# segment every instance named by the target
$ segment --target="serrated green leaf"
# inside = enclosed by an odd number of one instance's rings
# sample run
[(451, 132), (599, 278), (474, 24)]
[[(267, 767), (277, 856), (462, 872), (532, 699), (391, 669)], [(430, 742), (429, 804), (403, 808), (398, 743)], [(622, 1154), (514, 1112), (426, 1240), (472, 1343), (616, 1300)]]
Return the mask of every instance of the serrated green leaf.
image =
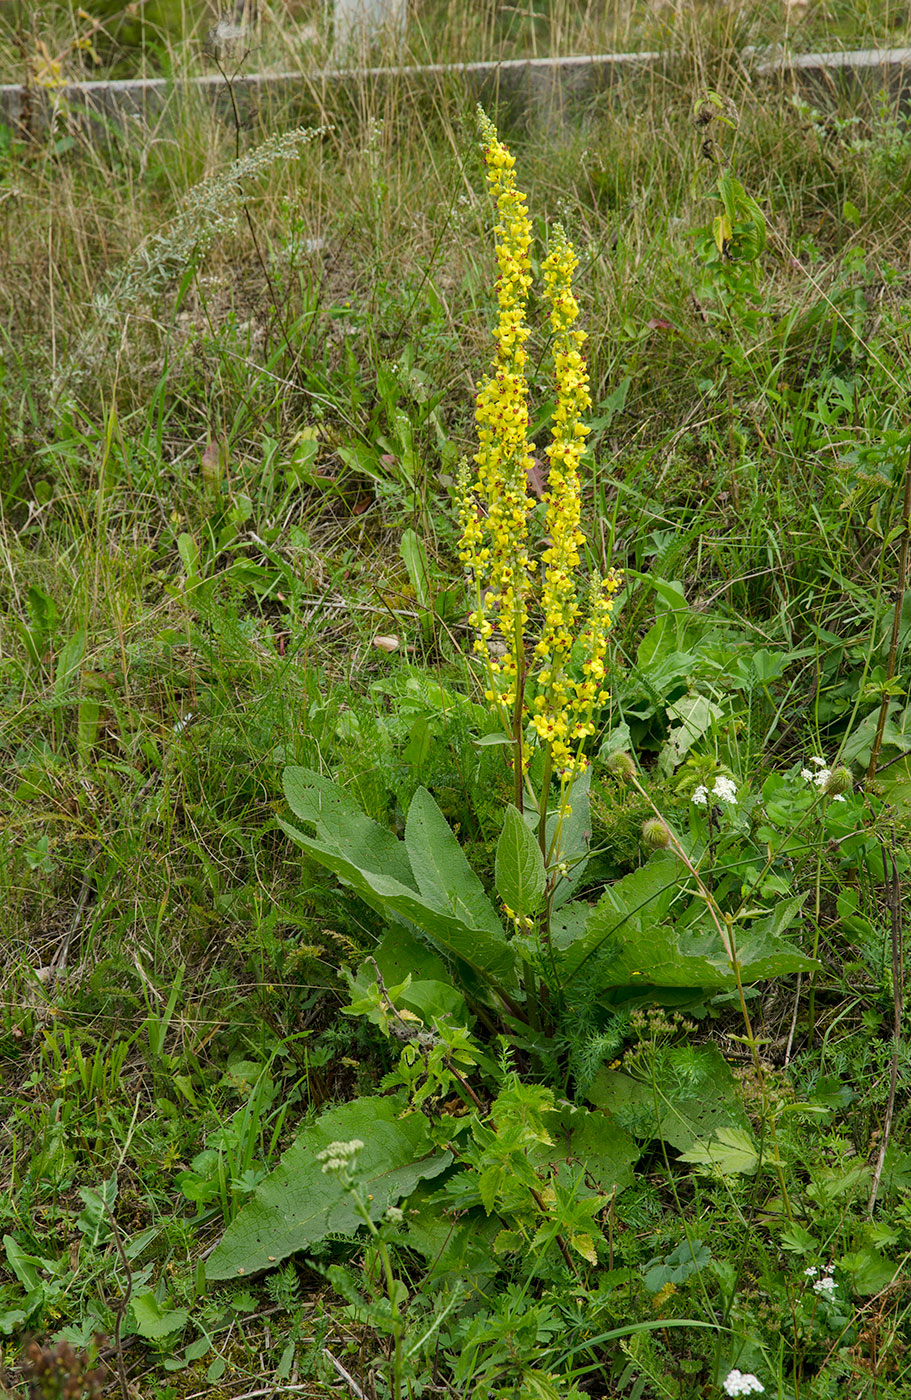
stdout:
[(680, 1160), (708, 1167), (723, 1176), (741, 1173), (752, 1174), (758, 1165), (759, 1157), (751, 1136), (746, 1130), (728, 1127), (718, 1127), (712, 1140), (708, 1142), (698, 1142), (680, 1154)]
[(163, 1309), (152, 1291), (134, 1296), (131, 1300), (130, 1305), (138, 1334), (147, 1340), (158, 1341), (182, 1329), (186, 1325), (189, 1315), (187, 1308)]
[(510, 908), (518, 918), (532, 917), (538, 912), (545, 889), (545, 869), (540, 847), (517, 809), (511, 805), (506, 810), (503, 826), (497, 847), (495, 866), (495, 880), (497, 891), (504, 904)]
[(228, 1229), (206, 1264), (206, 1276), (212, 1281), (254, 1274), (323, 1239), (328, 1234), (354, 1235), (362, 1221), (336, 1174), (323, 1172), (316, 1155), (333, 1142), (360, 1139), (364, 1144), (357, 1161), (357, 1180), (373, 1220), (378, 1220), (390, 1205), (409, 1195), (419, 1181), (435, 1177), (451, 1163), (451, 1154), (429, 1149), (426, 1122), (419, 1113), (399, 1118), (403, 1106), (397, 1098), (362, 1098), (329, 1110), (317, 1122), (307, 1127), (283, 1156), (279, 1165), (259, 1186)]
[(502, 1229), (496, 1236), (493, 1243), (494, 1254), (501, 1255), (512, 1252), (524, 1251), (527, 1242), (526, 1237), (516, 1230)]

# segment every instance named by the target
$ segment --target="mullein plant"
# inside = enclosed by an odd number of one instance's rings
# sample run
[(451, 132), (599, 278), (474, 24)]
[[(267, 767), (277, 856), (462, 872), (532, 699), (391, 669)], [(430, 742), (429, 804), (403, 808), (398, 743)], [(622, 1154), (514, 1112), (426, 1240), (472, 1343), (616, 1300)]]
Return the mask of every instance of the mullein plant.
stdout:
[[(582, 546), (580, 464), (589, 430), (583, 418), (591, 406), (587, 368), (582, 352), (587, 335), (575, 326), (579, 312), (571, 281), (579, 261), (561, 226), (554, 227), (541, 272), (552, 340), (555, 386), (543, 531), (547, 545), (539, 561), (530, 552), (529, 522), (538, 504), (527, 485), (535, 463), (529, 433), (528, 385), (526, 376), (532, 231), (525, 196), (516, 188), (515, 162), (482, 109), (477, 110), (490, 190), (497, 207), (496, 239), (498, 316), (491, 369), (480, 384), (476, 404), (478, 443), (473, 480), (465, 465), (459, 478), (460, 560), (465, 566), (474, 603), (469, 621), (486, 678), (486, 695), (512, 744), (516, 807), (521, 812), (529, 803), (538, 811), (538, 839), (544, 861), (553, 870), (559, 862), (561, 834), (573, 783), (586, 770), (585, 742), (595, 731), (595, 711), (607, 703), (606, 658), (612, 610), (620, 579), (616, 570), (591, 580), (583, 603), (578, 572)], [(538, 748), (545, 750), (538, 792), (528, 776), (531, 759)], [(557, 820), (548, 841), (547, 814), (555, 795)]]

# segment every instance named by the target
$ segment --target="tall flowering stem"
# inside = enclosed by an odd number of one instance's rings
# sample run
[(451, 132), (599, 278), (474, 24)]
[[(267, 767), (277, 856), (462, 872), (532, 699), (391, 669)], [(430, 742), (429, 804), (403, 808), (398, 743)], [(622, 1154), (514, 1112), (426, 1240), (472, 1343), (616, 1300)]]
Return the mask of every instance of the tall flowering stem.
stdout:
[[(577, 576), (582, 548), (580, 463), (589, 429), (583, 418), (591, 406), (587, 368), (582, 352), (586, 334), (575, 326), (579, 313), (571, 282), (578, 260), (561, 226), (554, 228), (541, 272), (553, 346), (556, 406), (553, 412), (543, 530), (547, 542), (539, 578), (529, 551), (529, 518), (537, 505), (526, 484), (534, 461), (528, 437), (528, 385), (525, 377), (531, 230), (525, 197), (516, 189), (513, 158), (499, 139), (492, 122), (478, 111), (488, 179), (498, 212), (496, 235), (498, 318), (491, 371), (480, 385), (475, 409), (479, 443), (474, 480), (465, 471), (460, 479), (461, 557), (471, 581), (475, 604), (469, 620), (475, 632), (474, 650), (483, 660), (487, 681), (486, 698), (496, 709), (513, 746), (517, 807), (522, 808), (525, 789), (539, 810), (539, 843), (549, 865), (559, 861), (561, 832), (573, 781), (587, 766), (584, 743), (594, 731), (594, 710), (607, 702), (605, 659), (618, 574), (593, 581), (586, 608), (580, 600)], [(535, 745), (546, 749), (540, 799), (528, 783), (528, 766)], [(559, 780), (558, 822), (548, 848), (546, 828), (550, 791), (555, 774)], [(542, 618), (535, 643), (528, 636), (531, 613)]]
[(473, 488), (463, 479), (462, 504), (461, 560), (472, 570), (476, 604), (469, 621), (476, 632), (475, 651), (484, 658), (488, 682), (486, 699), (497, 708), (506, 731), (513, 735), (517, 748), (514, 764), (517, 806), (522, 807), (523, 775), (528, 763), (521, 748), (525, 677), (525, 645), (532, 564), (528, 552), (528, 517), (535, 504), (526, 489), (527, 473), (534, 463), (528, 438), (528, 389), (525, 373), (529, 328), (526, 320), (527, 294), (532, 281), (529, 252), (532, 235), (525, 196), (516, 189), (514, 159), (499, 140), (494, 126), (482, 112), (478, 115), (487, 165), (487, 180), (499, 214), (496, 232), (498, 322), (495, 333), (495, 352), (488, 375), (481, 381), (475, 405), (479, 447), (474, 459), (478, 470)]
[(572, 781), (586, 766), (583, 748), (586, 737), (594, 733), (593, 710), (607, 703), (605, 658), (614, 597), (620, 581), (614, 572), (592, 586), (587, 622), (580, 637), (582, 679), (574, 681), (568, 671), (579, 628), (580, 607), (576, 577), (585, 536), (580, 527), (581, 509), (580, 463), (589, 429), (582, 417), (591, 407), (587, 366), (582, 354), (586, 333), (574, 327), (580, 311), (571, 286), (578, 259), (561, 225), (554, 226), (550, 249), (542, 267), (545, 300), (549, 308), (552, 335), (556, 400), (547, 455), (549, 466), (545, 530), (550, 544), (543, 554), (544, 574), (541, 599), (544, 622), (535, 648), (537, 692), (532, 703), (532, 724), (540, 740), (547, 744), (548, 752), (540, 824), (540, 840), (544, 854), (547, 800), (552, 769), (560, 774), (560, 801), (557, 843)]

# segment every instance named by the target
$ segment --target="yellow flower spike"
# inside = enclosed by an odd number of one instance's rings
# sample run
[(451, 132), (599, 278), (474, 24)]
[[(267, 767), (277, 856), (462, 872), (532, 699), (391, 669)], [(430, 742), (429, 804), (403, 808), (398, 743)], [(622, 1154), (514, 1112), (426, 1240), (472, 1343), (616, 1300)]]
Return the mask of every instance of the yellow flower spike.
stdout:
[(488, 182), (497, 205), (496, 254), (500, 275), (497, 284), (498, 317), (495, 351), (489, 375), (480, 384), (475, 407), (479, 449), (475, 457), (477, 476), (474, 492), (460, 483), (459, 505), (462, 528), (459, 556), (473, 576), (478, 600), (474, 616), (490, 621), (489, 636), (506, 649), (500, 657), (488, 652), (489, 687), (502, 705), (515, 704), (515, 689), (510, 680), (524, 670), (524, 643), (532, 569), (528, 554), (527, 517), (535, 506), (526, 489), (527, 471), (534, 465), (528, 435), (528, 391), (523, 369), (527, 358), (524, 348), (529, 332), (526, 317), (527, 292), (531, 284), (530, 258), (531, 228), (525, 197), (516, 189), (513, 158), (499, 140), (494, 125), (479, 111), (479, 125), (485, 149)]
[[(460, 476), (458, 494), (461, 531), (459, 557), (473, 583), (474, 605), (469, 620), (475, 633), (474, 652), (485, 659), (488, 680), (486, 698), (497, 710), (507, 732), (530, 739), (521, 746), (521, 772), (526, 772), (534, 741), (549, 752), (540, 810), (546, 812), (551, 774), (559, 776), (561, 822), (568, 813), (568, 798), (574, 777), (588, 766), (583, 751), (586, 739), (594, 732), (593, 711), (607, 702), (606, 653), (617, 575), (595, 581), (587, 611), (581, 606), (576, 583), (582, 547), (580, 465), (589, 428), (583, 419), (591, 407), (587, 366), (582, 352), (587, 336), (575, 326), (579, 313), (571, 282), (578, 260), (561, 226), (554, 229), (541, 272), (552, 337), (555, 384), (544, 529), (549, 541), (536, 579), (536, 562), (528, 554), (528, 517), (537, 505), (526, 484), (533, 458), (528, 436), (528, 388), (525, 376), (531, 231), (525, 196), (516, 189), (513, 158), (499, 140), (495, 127), (478, 109), (489, 187), (496, 204), (497, 318), (494, 353), (487, 377), (479, 383), (476, 404), (478, 446), (474, 484), (469, 483), (466, 467)], [(542, 616), (541, 631), (533, 644), (526, 637), (533, 591), (538, 594)]]

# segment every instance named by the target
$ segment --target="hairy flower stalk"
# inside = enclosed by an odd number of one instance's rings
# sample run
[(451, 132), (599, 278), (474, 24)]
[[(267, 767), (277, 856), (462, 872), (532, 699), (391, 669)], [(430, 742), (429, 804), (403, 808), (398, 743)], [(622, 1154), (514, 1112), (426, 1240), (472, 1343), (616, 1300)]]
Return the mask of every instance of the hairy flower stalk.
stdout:
[[(578, 260), (561, 226), (555, 227), (542, 271), (553, 346), (556, 403), (552, 420), (544, 528), (548, 543), (539, 582), (528, 547), (528, 519), (536, 504), (526, 485), (533, 459), (528, 438), (528, 389), (525, 377), (531, 230), (525, 198), (515, 187), (514, 161), (486, 116), (479, 113), (488, 181), (497, 204), (498, 316), (495, 353), (490, 373), (480, 386), (476, 410), (479, 444), (473, 485), (465, 473), (460, 482), (461, 558), (473, 582), (475, 606), (469, 620), (475, 631), (474, 651), (483, 658), (488, 678), (487, 696), (514, 742), (517, 806), (522, 807), (523, 783), (535, 742), (547, 748), (539, 809), (541, 849), (550, 861), (559, 857), (559, 826), (549, 851), (545, 849), (546, 812), (552, 776), (560, 778), (560, 818), (568, 813), (568, 794), (574, 780), (585, 768), (584, 742), (594, 731), (594, 710), (607, 702), (605, 656), (618, 575), (594, 580), (586, 609), (579, 600), (577, 573), (582, 549), (580, 463), (589, 429), (583, 418), (591, 406), (588, 374), (582, 351), (586, 336), (575, 324), (579, 313), (571, 282)], [(532, 603), (541, 609), (541, 627), (534, 646), (526, 639)]]

